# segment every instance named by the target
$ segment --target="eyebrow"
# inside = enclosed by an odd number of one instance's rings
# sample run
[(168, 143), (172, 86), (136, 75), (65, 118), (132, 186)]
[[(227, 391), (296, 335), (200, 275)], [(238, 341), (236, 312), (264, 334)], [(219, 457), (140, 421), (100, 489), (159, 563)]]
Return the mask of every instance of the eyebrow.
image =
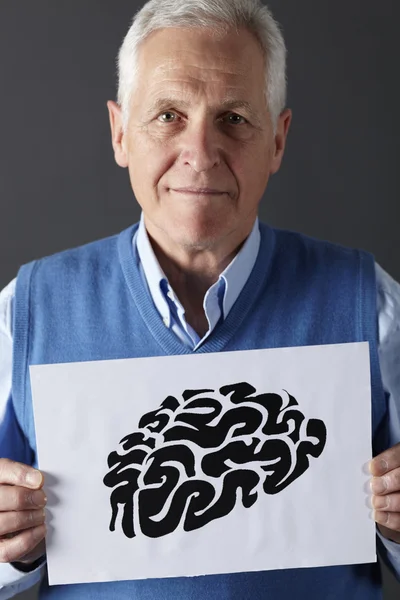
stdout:
[[(150, 115), (165, 109), (174, 107), (186, 109), (193, 105), (191, 103), (177, 98), (167, 97), (159, 98), (147, 108), (146, 114)], [(233, 99), (229, 99), (224, 101), (219, 105), (218, 109), (226, 111), (228, 110), (243, 109), (255, 120), (258, 121), (259, 119), (251, 104), (245, 100)]]

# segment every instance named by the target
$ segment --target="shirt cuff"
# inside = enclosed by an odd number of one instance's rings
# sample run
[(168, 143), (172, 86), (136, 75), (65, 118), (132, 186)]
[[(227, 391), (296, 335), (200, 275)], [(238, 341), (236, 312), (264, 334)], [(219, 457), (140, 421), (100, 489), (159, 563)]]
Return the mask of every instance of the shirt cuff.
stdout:
[(34, 570), (28, 573), (24, 573), (19, 570), (8, 563), (0, 564), (0, 600), (7, 600), (20, 593), (25, 591), (35, 585), (41, 580), (45, 570), (46, 563), (45, 561)]
[(382, 547), (380, 548), (382, 557), (386, 564), (391, 570), (400, 582), (400, 544), (399, 544), (384, 537), (377, 528), (376, 532), (379, 539)]

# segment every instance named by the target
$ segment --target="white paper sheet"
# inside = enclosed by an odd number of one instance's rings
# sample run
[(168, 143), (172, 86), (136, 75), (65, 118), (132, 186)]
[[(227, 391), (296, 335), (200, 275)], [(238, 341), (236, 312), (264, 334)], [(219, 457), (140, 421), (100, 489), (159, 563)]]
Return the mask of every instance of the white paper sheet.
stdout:
[[(371, 456), (371, 398), (368, 343), (335, 345), (34, 366), (30, 368), (40, 468), (47, 474), (46, 487), (51, 532), (46, 543), (50, 584), (56, 584), (182, 576), (372, 562), (376, 560), (375, 527), (368, 504), (368, 476), (365, 466)], [(189, 396), (186, 390), (213, 390)], [(119, 444), (127, 436), (130, 450)], [(113, 532), (111, 498), (115, 509)]]

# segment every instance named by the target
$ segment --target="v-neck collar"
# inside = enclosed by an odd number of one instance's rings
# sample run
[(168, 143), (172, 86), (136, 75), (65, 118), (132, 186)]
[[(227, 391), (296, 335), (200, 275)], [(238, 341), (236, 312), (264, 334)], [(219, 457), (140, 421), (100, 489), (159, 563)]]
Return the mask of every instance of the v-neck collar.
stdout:
[(145, 324), (157, 342), (167, 355), (180, 355), (196, 353), (217, 352), (223, 350), (249, 313), (266, 281), (274, 245), (274, 230), (266, 225), (260, 222), (260, 232), (261, 236), (259, 252), (253, 269), (245, 285), (225, 321), (219, 324), (201, 346), (194, 350), (184, 345), (173, 332), (166, 328), (158, 311), (151, 299), (141, 276), (139, 267), (140, 261), (136, 247), (131, 243), (138, 227), (138, 223), (121, 232), (118, 239), (118, 248), (120, 261), (126, 282), (139, 313)]

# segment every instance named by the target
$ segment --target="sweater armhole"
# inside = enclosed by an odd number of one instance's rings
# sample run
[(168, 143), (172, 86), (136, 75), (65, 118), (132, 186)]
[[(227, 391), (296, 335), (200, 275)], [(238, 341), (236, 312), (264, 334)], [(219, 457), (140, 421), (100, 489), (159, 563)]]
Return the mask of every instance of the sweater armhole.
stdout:
[(378, 350), (379, 338), (379, 331), (377, 301), (377, 287), (375, 261), (373, 256), (367, 252), (359, 251), (360, 266), (359, 273), (359, 293), (360, 311), (359, 309), (360, 321), (359, 326), (362, 339), (369, 340), (370, 354), (372, 405), (372, 417), (373, 421), (376, 425), (376, 434), (373, 441), (373, 454), (376, 455), (388, 448), (388, 427), (387, 419), (388, 413), (387, 398), (385, 393), (383, 387)]
[(16, 285), (13, 309), (13, 353), (12, 380), (13, 400), (19, 424), (27, 440), (28, 438), (28, 425), (26, 421), (26, 391), (27, 377), (29, 377), (30, 333), (30, 317), (31, 287), (33, 275), (39, 261), (34, 261), (21, 267), (18, 273)]

